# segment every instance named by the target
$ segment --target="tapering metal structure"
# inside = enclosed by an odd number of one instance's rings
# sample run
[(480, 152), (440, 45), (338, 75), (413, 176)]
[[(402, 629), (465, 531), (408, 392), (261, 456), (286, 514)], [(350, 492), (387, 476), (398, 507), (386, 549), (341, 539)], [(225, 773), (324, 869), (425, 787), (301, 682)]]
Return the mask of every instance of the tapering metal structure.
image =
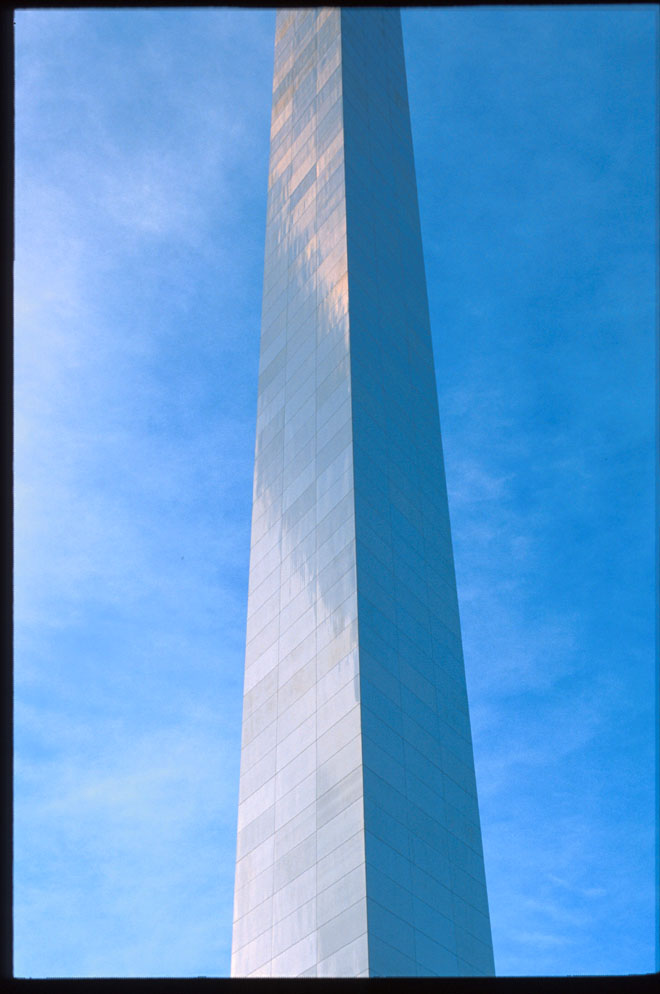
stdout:
[(399, 10), (315, 8), (277, 11), (249, 594), (232, 965), (233, 976), (490, 975), (494, 968), (419, 219)]

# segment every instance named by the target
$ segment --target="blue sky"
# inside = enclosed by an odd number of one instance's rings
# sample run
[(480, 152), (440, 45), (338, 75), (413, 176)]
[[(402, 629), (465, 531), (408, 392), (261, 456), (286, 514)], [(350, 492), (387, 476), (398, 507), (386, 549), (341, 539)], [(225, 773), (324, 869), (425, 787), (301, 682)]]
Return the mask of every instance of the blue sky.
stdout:
[[(224, 976), (229, 969), (261, 287), (265, 219), (274, 11), (219, 9), (17, 11), (16, 16), (15, 673), (15, 969), (18, 976)], [(655, 10), (649, 6), (414, 9), (403, 12), (412, 122), (497, 971), (501, 974), (626, 973), (654, 970), (654, 538), (653, 515), (655, 317)]]

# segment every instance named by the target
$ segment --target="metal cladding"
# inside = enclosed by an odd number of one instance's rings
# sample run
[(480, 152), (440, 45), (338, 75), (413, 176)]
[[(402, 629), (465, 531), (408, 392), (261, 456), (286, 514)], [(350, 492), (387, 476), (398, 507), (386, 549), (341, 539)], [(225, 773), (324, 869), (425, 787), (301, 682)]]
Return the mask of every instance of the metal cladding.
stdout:
[(399, 10), (316, 8), (277, 11), (246, 653), (232, 964), (232, 976), (408, 976), (493, 974), (494, 966), (439, 422)]

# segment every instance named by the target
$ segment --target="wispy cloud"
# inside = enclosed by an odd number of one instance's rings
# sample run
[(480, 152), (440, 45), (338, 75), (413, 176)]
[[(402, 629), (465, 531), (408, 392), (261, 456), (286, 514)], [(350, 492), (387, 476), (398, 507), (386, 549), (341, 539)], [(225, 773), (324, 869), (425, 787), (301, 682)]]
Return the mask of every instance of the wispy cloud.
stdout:
[[(231, 745), (218, 729), (217, 713), (194, 711), (179, 716), (176, 726), (137, 732), (131, 724), (100, 717), (91, 729), (80, 723), (60, 741), (62, 714), (41, 709), (28, 716), (20, 709), (18, 719), (28, 725), (38, 722), (40, 742), (51, 758), (18, 762), (17, 775), (22, 785), (22, 798), (17, 807), (18, 869), (22, 885), (17, 895), (17, 973), (25, 975), (110, 975), (124, 971), (137, 975), (214, 973), (223, 957), (224, 933), (230, 928), (235, 826), (235, 810), (222, 801), (235, 792), (237, 769)], [(45, 913), (63, 928), (44, 930), (40, 924)], [(37, 927), (41, 935), (39, 950), (33, 947), (30, 936)], [(210, 887), (204, 878), (214, 866), (215, 886)]]
[(17, 18), (16, 503), (16, 969), (19, 975), (215, 975), (228, 972), (231, 919), (259, 312), (258, 282), (265, 210), (253, 187), (265, 188), (273, 18), (242, 11), (24, 12)]

